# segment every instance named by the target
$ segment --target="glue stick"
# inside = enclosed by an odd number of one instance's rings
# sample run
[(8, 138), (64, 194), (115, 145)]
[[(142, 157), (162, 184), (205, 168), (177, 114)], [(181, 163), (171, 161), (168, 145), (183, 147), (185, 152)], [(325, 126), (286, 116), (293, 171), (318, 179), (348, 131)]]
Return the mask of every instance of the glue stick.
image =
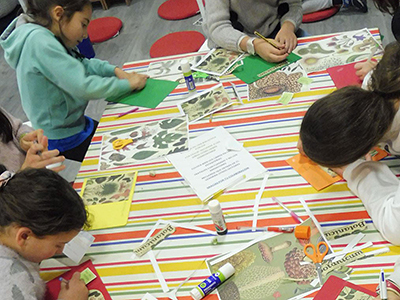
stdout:
[(228, 230), (227, 229), (226, 223), (224, 218), (220, 204), (218, 200), (211, 200), (208, 204), (208, 206), (214, 225), (216, 229), (217, 234), (222, 235), (226, 234)]
[(189, 93), (197, 92), (196, 91), (196, 89), (194, 81), (190, 67), (190, 65), (187, 59), (182, 59), (180, 62), (184, 77)]
[(201, 299), (211, 292), (227, 279), (234, 274), (235, 270), (233, 266), (229, 263), (227, 263), (224, 265), (212, 275), (205, 280), (197, 286), (191, 290), (190, 294), (193, 299), (195, 300), (199, 300)]

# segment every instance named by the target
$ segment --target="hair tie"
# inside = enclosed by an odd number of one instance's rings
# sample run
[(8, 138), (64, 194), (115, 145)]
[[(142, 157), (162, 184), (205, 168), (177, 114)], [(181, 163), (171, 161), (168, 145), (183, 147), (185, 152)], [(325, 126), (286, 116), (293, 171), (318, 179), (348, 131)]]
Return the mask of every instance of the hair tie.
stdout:
[(0, 187), (5, 187), (9, 180), (13, 177), (15, 173), (8, 171), (3, 171), (5, 172), (1, 173), (0, 178)]

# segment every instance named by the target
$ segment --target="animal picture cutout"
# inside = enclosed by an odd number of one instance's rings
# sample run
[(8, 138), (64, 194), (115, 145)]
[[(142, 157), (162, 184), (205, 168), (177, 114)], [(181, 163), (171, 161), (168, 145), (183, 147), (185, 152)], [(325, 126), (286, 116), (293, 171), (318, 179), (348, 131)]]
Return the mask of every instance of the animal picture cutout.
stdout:
[(231, 105), (232, 103), (231, 99), (225, 90), (221, 83), (212, 88), (195, 95), (182, 103), (178, 104), (178, 107), (181, 113), (187, 115), (189, 123), (194, 122), (208, 115), (212, 114), (225, 108)]
[(243, 55), (243, 54), (233, 51), (221, 48), (214, 48), (199, 62), (194, 66), (193, 65), (192, 70), (198, 71), (218, 76), (224, 75)]
[(319, 41), (308, 43), (305, 45), (299, 45), (293, 52), (303, 57), (300, 62), (307, 73), (321, 71), (325, 70), (330, 67), (347, 64), (365, 59), (366, 59), (373, 53), (377, 51), (377, 44), (378, 46), (378, 52), (384, 51), (382, 47), (367, 29), (364, 29), (356, 31), (351, 31), (332, 37), (327, 38)]
[(153, 159), (170, 154), (188, 150), (188, 131), (186, 117), (177, 117), (135, 126), (118, 130), (104, 134), (101, 147), (99, 163), (99, 170), (106, 170), (113, 169), (141, 162), (148, 159)]
[[(259, 240), (250, 246), (217, 263), (213, 263), (216, 259), (212, 258), (207, 261), (208, 267), (211, 273), (215, 273), (221, 266), (228, 262), (235, 268), (235, 274), (225, 282), (217, 289), (221, 300), (265, 300), (288, 299), (295, 297), (302, 300), (301, 296), (308, 294), (316, 288), (310, 284), (317, 278), (316, 266), (311, 261), (303, 252), (304, 245), (308, 243), (316, 244), (324, 240), (320, 232), (311, 219), (307, 219), (302, 225), (311, 226), (311, 236), (309, 240), (297, 239), (294, 234), (283, 233), (263, 240)], [(352, 269), (344, 267), (339, 270), (335, 270), (331, 272), (340, 277), (347, 278)], [(323, 275), (324, 282), (328, 277)]]
[(297, 61), (285, 67), (277, 71), (262, 78), (249, 85), (248, 90), (249, 94), (248, 97), (249, 101), (254, 100), (275, 96), (281, 95), (285, 92), (295, 93), (309, 90), (309, 85), (305, 85), (299, 82), (298, 80), (303, 77), (307, 77), (306, 73), (302, 67)]

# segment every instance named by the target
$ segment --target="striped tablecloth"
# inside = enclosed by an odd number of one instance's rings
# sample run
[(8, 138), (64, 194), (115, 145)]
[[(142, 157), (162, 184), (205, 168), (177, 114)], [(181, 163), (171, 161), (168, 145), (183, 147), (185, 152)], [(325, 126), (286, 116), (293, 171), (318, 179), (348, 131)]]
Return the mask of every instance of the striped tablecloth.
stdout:
[[(259, 226), (286, 224), (294, 224), (293, 219), (279, 206), (271, 200), (272, 195), (277, 197), (304, 219), (308, 216), (299, 201), (300, 196), (304, 198), (325, 231), (330, 229), (364, 219), (368, 222), (367, 237), (361, 242), (372, 241), (374, 246), (367, 251), (389, 246), (391, 251), (387, 254), (355, 262), (350, 266), (355, 269), (350, 276), (350, 281), (374, 289), (378, 280), (378, 272), (382, 267), (387, 274), (391, 273), (400, 249), (385, 242), (373, 225), (361, 201), (348, 190), (346, 182), (341, 181), (319, 192), (313, 188), (284, 161), (298, 153), (296, 147), (301, 120), (309, 106), (316, 100), (332, 92), (336, 88), (326, 71), (308, 75), (313, 79), (310, 91), (297, 93), (286, 107), (277, 103), (279, 96), (248, 102), (246, 84), (231, 75), (222, 78), (221, 82), (231, 97), (236, 99), (228, 81), (235, 82), (245, 105), (235, 104), (224, 111), (214, 114), (211, 121), (209, 117), (189, 126), (191, 139), (218, 126), (223, 126), (271, 173), (259, 207)], [(94, 264), (113, 299), (140, 299), (147, 291), (161, 299), (165, 297), (147, 255), (134, 261), (131, 257), (133, 248), (139, 245), (158, 219), (187, 223), (213, 230), (213, 225), (208, 211), (173, 166), (164, 159), (160, 159), (127, 166), (110, 172), (115, 173), (138, 169), (138, 177), (127, 227), (92, 231), (96, 239), (86, 255)], [(212, 245), (213, 235), (177, 228), (176, 232), (154, 249), (160, 269), (170, 289), (177, 287), (185, 278), (192, 274), (192, 278), (178, 290), (178, 299), (190, 299), (189, 290), (210, 275), (205, 263), (205, 259), (230, 251), (263, 234), (236, 231), (238, 225), (251, 226), (253, 213), (252, 208), (263, 178), (259, 176), (219, 196), (228, 225), (229, 233), (221, 239), (217, 245)], [(155, 109), (140, 108), (137, 112), (116, 119), (117, 114), (127, 111), (129, 107), (120, 104), (108, 103), (74, 186), (79, 191), (85, 178), (102, 174), (98, 171), (99, 153), (102, 137), (105, 132), (174, 116), (179, 113), (176, 104), (187, 97), (186, 87), (179, 86)], [(42, 278), (49, 279), (65, 271), (72, 262), (66, 258), (45, 260), (42, 265)], [(194, 53), (124, 64), (124, 70), (145, 73), (150, 62), (176, 59), (199, 54)], [(383, 160), (396, 174), (400, 173), (397, 159), (390, 157)], [(343, 249), (352, 237), (331, 242), (335, 251)], [(307, 43), (326, 37), (327, 35), (300, 39), (299, 44)], [(204, 90), (215, 84), (197, 85), (198, 90)], [(371, 29), (372, 34), (380, 40), (378, 29)], [(149, 171), (155, 171), (156, 177), (149, 176)], [(209, 298), (216, 299), (215, 295)]]

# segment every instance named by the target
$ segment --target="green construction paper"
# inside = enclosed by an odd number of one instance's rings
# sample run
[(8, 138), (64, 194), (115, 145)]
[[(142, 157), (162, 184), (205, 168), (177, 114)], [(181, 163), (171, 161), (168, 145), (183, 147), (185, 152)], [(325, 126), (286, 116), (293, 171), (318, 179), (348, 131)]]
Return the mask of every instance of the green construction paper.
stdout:
[(294, 93), (286, 92), (284, 92), (281, 96), (279, 100), (278, 99), (278, 103), (280, 103), (284, 105), (287, 105), (292, 99), (294, 95)]
[(290, 53), (286, 60), (282, 62), (278, 63), (274, 63), (268, 62), (258, 56), (248, 56), (243, 59), (243, 65), (236, 68), (233, 72), (234, 75), (246, 83), (250, 84), (290, 64), (301, 59), (301, 57), (293, 53)]
[(88, 268), (87, 268), (81, 272), (80, 275), (80, 279), (84, 281), (86, 285), (92, 281), (96, 278), (96, 275)]
[(313, 81), (314, 80), (308, 77), (302, 76), (304, 77), (300, 77), (297, 81), (299, 83), (303, 85), (310, 85)]
[(118, 98), (110, 98), (105, 100), (111, 102), (122, 103), (134, 106), (137, 106), (149, 108), (155, 108), (175, 89), (178, 84), (178, 82), (148, 78), (145, 86), (142, 90), (131, 93), (129, 95)]

